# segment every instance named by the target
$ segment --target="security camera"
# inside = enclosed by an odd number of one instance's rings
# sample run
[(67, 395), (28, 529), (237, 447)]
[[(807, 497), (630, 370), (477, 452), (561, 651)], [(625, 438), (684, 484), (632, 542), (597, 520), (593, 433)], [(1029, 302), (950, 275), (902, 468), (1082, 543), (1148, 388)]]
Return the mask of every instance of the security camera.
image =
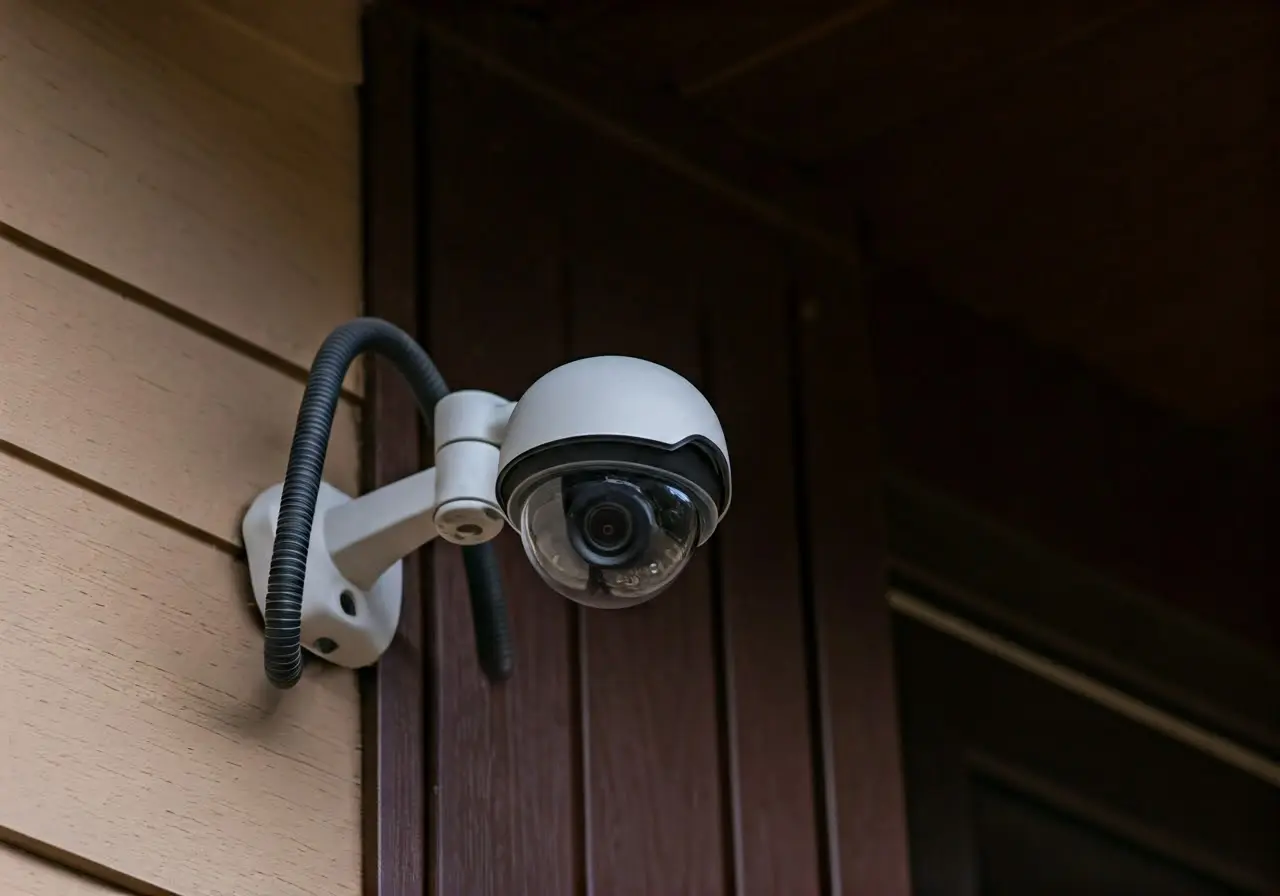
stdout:
[[(579, 604), (602, 609), (631, 607), (651, 599), (668, 587), (712, 534), (730, 506), (731, 478), (725, 435), (711, 404), (689, 381), (667, 368), (638, 358), (605, 355), (572, 361), (540, 377), (516, 403), (481, 390), (449, 391), (430, 359), (412, 338), (386, 321), (364, 317), (335, 329), (318, 353), (304, 394), (284, 482), (262, 492), (245, 515), (243, 529), (253, 591), (265, 623), (267, 676), (277, 687), (291, 687), (300, 677), (303, 649), (351, 669), (372, 664), (389, 647), (399, 620), (403, 558), (438, 536), (464, 549), (480, 663), (491, 679), (501, 680), (511, 673), (512, 649), (491, 541), (508, 523), (518, 529), (528, 559), (551, 588)], [(342, 381), (355, 356), (370, 350), (386, 355), (405, 374), (433, 428), (435, 466), (354, 499), (320, 480), (324, 454)]]
[(708, 400), (682, 376), (651, 362), (629, 357), (607, 356), (577, 360), (549, 372), (532, 385), (512, 411), (501, 448), (495, 495), (506, 519), (519, 530), (528, 558), (551, 588), (575, 601), (596, 608), (626, 607), (649, 600), (671, 584), (688, 563), (695, 549), (710, 537), (730, 504), (730, 471), (723, 430)]

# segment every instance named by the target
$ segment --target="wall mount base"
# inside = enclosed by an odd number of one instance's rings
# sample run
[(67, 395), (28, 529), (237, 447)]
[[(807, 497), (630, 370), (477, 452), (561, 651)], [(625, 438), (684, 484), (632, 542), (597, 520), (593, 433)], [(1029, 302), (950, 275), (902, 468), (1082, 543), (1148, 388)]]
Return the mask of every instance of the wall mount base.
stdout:
[[(313, 654), (346, 668), (359, 668), (373, 664), (386, 651), (394, 637), (401, 613), (403, 564), (397, 561), (368, 589), (359, 588), (344, 577), (334, 563), (326, 543), (324, 517), (330, 508), (352, 501), (351, 497), (326, 483), (321, 483), (310, 538), (302, 608), (302, 646)], [(283, 483), (264, 490), (249, 507), (242, 524), (253, 593), (260, 613), (265, 614), (267, 583), (276, 532)]]

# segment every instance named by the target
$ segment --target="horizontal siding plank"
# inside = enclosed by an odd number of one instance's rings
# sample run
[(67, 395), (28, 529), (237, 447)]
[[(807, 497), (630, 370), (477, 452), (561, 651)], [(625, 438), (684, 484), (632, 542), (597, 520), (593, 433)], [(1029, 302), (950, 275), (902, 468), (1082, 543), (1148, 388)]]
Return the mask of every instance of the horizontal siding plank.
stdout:
[(314, 72), (343, 83), (358, 83), (363, 78), (359, 40), (360, 0), (201, 0), (209, 9), (225, 16), (274, 46), (281, 53), (305, 65)]
[(124, 896), (125, 891), (82, 875), (62, 865), (44, 860), (22, 850), (5, 845), (0, 845), (0, 890), (9, 896)]
[[(327, 81), (288, 57), (261, 45), (241, 24), (212, 8), (216, 3), (149, 0), (59, 0), (79, 18), (117, 39), (150, 48), (157, 65), (178, 66), (188, 76), (226, 96), (245, 112), (252, 114), (268, 126), (288, 131), (322, 151), (316, 162), (331, 161), (345, 169), (359, 158), (358, 98), (352, 84)], [(358, 21), (332, 21), (332, 13), (316, 8), (313, 23), (319, 31), (330, 29), (344, 33), (354, 47), (359, 39)], [(279, 5), (273, 2), (255, 3), (254, 7), (266, 10)], [(262, 152), (274, 151), (268, 146), (261, 146)]]
[[(24, 0), (0, 0), (0, 78), (6, 86), (0, 100), (0, 221), (299, 366), (306, 367), (323, 336), (360, 309), (359, 172), (353, 154), (334, 151), (333, 144), (356, 139), (355, 97), (350, 95), (348, 111), (333, 119), (334, 104), (317, 100), (307, 128), (280, 106), (307, 107), (291, 82), (265, 62), (272, 52), (251, 38), (197, 27), (187, 6), (171, 3), (167, 16), (150, 18), (148, 3), (68, 0), (53, 4)], [(273, 102), (251, 103), (250, 88), (260, 78), (275, 83), (259, 92)], [(314, 137), (316, 128), (333, 133), (329, 142)], [(315, 77), (317, 89), (339, 89)]]
[(261, 638), (250, 611), (246, 567), (219, 551), (15, 459), (0, 454), (0, 641), (7, 645), (0, 653), (0, 718), (5, 718), (5, 762), (0, 765), (0, 826), (154, 887), (188, 896), (242, 896), (247, 893), (353, 895), (359, 887), (359, 741), (356, 681), (352, 673), (319, 663), (309, 667), (303, 685), (281, 697), (266, 685), (261, 669)]
[[(112, 293), (0, 239), (0, 375), (5, 385), (0, 394), (0, 439), (231, 543), (239, 543), (242, 512), (260, 489), (282, 480), (303, 386), (299, 382), (147, 308)], [(358, 488), (357, 413), (348, 401), (340, 403), (325, 477), (350, 494)]]

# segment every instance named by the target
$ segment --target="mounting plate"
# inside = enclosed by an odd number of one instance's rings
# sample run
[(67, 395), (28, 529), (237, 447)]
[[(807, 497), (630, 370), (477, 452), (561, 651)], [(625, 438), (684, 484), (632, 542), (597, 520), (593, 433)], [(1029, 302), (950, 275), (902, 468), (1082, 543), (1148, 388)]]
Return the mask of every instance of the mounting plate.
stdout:
[[(325, 541), (324, 515), (328, 509), (353, 499), (327, 483), (321, 483), (311, 532), (303, 596), (301, 628), (303, 648), (335, 664), (353, 669), (371, 665), (387, 650), (395, 634), (401, 613), (403, 563), (395, 563), (367, 590), (360, 589), (342, 576), (332, 560)], [(283, 488), (282, 482), (263, 491), (249, 507), (242, 524), (253, 593), (260, 613), (265, 614), (267, 584)]]

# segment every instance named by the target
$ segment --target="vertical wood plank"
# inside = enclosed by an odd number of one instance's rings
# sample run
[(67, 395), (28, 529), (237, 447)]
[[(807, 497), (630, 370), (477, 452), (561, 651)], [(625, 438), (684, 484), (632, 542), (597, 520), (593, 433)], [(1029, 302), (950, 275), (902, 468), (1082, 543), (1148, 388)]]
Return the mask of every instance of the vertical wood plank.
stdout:
[[(397, 637), (375, 667), (361, 671), (362, 721), (363, 876), (365, 892), (374, 896), (412, 896), (423, 893), (426, 822), (425, 795), (425, 722), (421, 576), (416, 553), (405, 558), (403, 602)], [(365, 276), (366, 310), (412, 333), (417, 329), (417, 216), (413, 201), (413, 181), (416, 168), (414, 75), (416, 40), (393, 10), (381, 6), (365, 18), (363, 38), (368, 77), (362, 91), (366, 255)], [(365, 415), (364, 474), (368, 490), (402, 478), (419, 470), (421, 427), (416, 403), (402, 377), (385, 360), (369, 363)]]
[(879, 453), (874, 387), (864, 304), (854, 270), (798, 249), (796, 258), (799, 368), (806, 489), (805, 528), (815, 641), (816, 681), (822, 709), (824, 808), (831, 892), (848, 896), (908, 896), (910, 889), (890, 617), (886, 596), (886, 548), (880, 501)]
[(937, 688), (927, 684), (934, 674), (955, 674), (938, 668), (943, 665), (927, 648), (931, 639), (936, 643), (939, 635), (925, 631), (923, 648), (918, 635), (924, 629), (903, 616), (892, 619), (899, 683), (904, 777), (912, 852), (912, 882), (919, 893), (976, 896), (981, 892), (977, 864), (978, 850), (972, 774), (962, 733), (968, 727), (960, 717), (966, 710), (954, 699), (938, 702)]
[[(458, 548), (439, 544), (433, 556), (434, 595), (429, 623), (436, 662), (433, 797), (435, 804), (433, 893), (505, 896), (521, 893), (573, 893), (581, 890), (578, 742), (572, 605), (544, 585), (525, 557), (517, 532), (507, 531), (496, 541), (517, 651), (513, 678), (491, 686), (478, 666), (465, 576)], [(429, 347), (452, 388), (484, 388), (516, 399), (536, 378), (562, 361), (566, 310), (562, 276), (560, 150), (555, 124), (533, 98), (442, 47), (431, 45), (427, 92), (428, 166)]]
[(790, 339), (790, 270), (781, 243), (774, 235), (725, 210), (710, 208), (699, 219), (704, 266), (701, 278), (709, 305), (708, 390), (726, 432), (734, 474), (733, 506), (710, 546), (718, 568), (724, 660), (726, 717), (737, 893), (746, 896), (819, 893), (821, 884), (806, 652), (806, 604), (802, 583), (797, 527), (796, 458), (793, 443), (792, 361)]
[[(713, 894), (725, 891), (727, 856), (722, 820), (717, 690), (717, 664), (708, 551), (702, 549), (668, 591), (641, 607), (616, 611), (580, 611), (585, 736), (588, 891), (599, 896), (663, 893)], [(695, 233), (685, 226), (696, 211), (677, 193), (670, 177), (611, 144), (584, 136), (574, 148), (568, 223), (572, 292), (571, 351), (576, 355), (617, 353), (642, 356), (672, 368), (698, 382), (701, 378), (699, 320), (703, 273)]]

